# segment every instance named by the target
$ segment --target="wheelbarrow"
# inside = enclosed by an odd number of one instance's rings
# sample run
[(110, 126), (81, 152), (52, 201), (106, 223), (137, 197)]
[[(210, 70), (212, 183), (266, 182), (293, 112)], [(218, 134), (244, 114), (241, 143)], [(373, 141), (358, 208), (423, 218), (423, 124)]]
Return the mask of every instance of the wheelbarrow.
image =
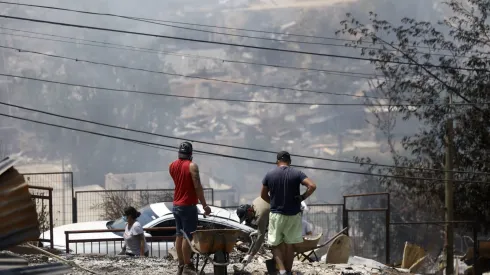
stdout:
[(308, 238), (304, 238), (303, 242), (295, 245), (295, 257), (303, 256), (303, 258), (302, 262), (308, 260), (311, 262), (315, 261), (310, 258), (311, 255), (314, 255), (317, 261), (319, 260), (316, 251), (321, 248), (326, 246), (336, 238), (345, 232), (348, 228), (349, 227), (346, 227), (331, 238), (322, 244), (318, 245), (319, 241), (323, 235), (324, 234), (321, 234), (315, 237)]
[[(227, 275), (227, 266), (230, 264), (229, 259), (229, 254), (233, 249), (241, 230), (229, 229), (211, 229), (209, 230), (197, 230), (192, 235), (193, 239), (191, 240), (183, 230), (181, 230), (185, 239), (190, 246), (192, 251), (198, 255), (196, 262), (196, 269), (199, 269), (199, 256), (203, 256), (205, 260), (200, 270), (199, 274), (204, 274), (204, 267), (210, 262), (214, 267), (214, 274), (221, 275)], [(209, 258), (213, 254), (213, 259)]]

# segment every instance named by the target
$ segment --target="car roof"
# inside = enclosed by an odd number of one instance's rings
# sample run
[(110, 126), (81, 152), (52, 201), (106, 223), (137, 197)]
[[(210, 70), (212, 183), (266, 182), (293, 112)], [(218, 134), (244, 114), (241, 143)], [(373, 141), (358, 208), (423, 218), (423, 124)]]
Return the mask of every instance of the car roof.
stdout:
[[(171, 202), (159, 202), (161, 203), (156, 203), (150, 204), (150, 208), (160, 217), (172, 214), (173, 203)], [(210, 206), (211, 210), (211, 215), (214, 216), (233, 220), (239, 223), (239, 219), (236, 213), (236, 211), (230, 211), (224, 208), (212, 206)], [(200, 213), (205, 213), (201, 204), (197, 205), (198, 211)]]

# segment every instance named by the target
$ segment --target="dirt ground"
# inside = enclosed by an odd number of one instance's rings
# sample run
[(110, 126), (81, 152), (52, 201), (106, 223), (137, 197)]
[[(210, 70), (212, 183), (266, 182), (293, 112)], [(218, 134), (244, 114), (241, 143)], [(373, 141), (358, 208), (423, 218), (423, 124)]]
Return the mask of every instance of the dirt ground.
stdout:
[[(72, 261), (76, 264), (100, 274), (121, 275), (147, 275), (176, 274), (177, 270), (177, 262), (170, 259), (154, 258), (134, 258), (123, 256), (81, 255), (71, 255), (67, 257), (63, 256), (62, 257)], [(357, 274), (387, 274), (394, 273), (399, 274), (399, 272), (388, 270), (383, 270), (347, 265), (334, 265), (317, 262), (313, 263), (304, 263), (296, 262), (293, 270), (299, 274), (310, 275), (321, 274), (330, 275), (336, 275), (344, 273)], [(256, 275), (263, 274), (267, 274), (265, 264), (253, 260), (246, 268), (245, 272), (240, 274), (252, 274)], [(47, 256), (36, 254), (38, 255), (18, 255), (28, 260), (30, 265), (35, 265), (55, 262), (56, 260)], [(238, 255), (230, 255), (230, 259), (233, 263), (228, 266), (228, 274), (236, 274), (233, 269), (233, 265), (236, 264), (241, 267), (238, 263)], [(92, 274), (74, 267), (70, 275), (85, 275)], [(212, 265), (208, 265), (205, 270), (205, 274), (213, 274), (213, 269)]]

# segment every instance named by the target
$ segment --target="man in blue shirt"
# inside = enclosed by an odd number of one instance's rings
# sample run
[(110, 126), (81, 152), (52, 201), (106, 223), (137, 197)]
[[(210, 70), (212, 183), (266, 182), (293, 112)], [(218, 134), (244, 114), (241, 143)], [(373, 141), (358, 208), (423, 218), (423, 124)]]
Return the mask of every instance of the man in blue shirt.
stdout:
[[(263, 180), (261, 194), (262, 199), (270, 203), (270, 210), (268, 234), (268, 241), (271, 246), (274, 257), (279, 267), (280, 274), (291, 273), (294, 257), (294, 245), (303, 242), (302, 231), (301, 202), (307, 198), (315, 191), (316, 187), (315, 183), (308, 178), (304, 173), (291, 167), (291, 156), (287, 151), (282, 151), (277, 154), (277, 167), (267, 173)], [(300, 184), (308, 188), (304, 194), (300, 194)]]

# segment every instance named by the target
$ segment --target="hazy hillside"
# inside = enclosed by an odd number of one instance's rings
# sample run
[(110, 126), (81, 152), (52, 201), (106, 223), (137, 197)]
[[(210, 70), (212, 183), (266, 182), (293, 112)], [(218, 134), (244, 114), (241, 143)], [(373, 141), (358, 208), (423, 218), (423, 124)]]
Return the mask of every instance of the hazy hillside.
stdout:
[[(14, 104), (140, 130), (186, 138), (276, 151), (286, 149), (293, 153), (351, 160), (356, 155), (369, 156), (381, 162), (389, 162), (384, 137), (365, 121), (372, 119), (368, 109), (358, 106), (304, 106), (184, 99), (75, 87), (0, 76), (0, 100)], [(373, 73), (370, 64), (349, 60), (242, 48), (80, 29), (14, 20), (0, 19), (0, 27), (127, 45), (161, 51), (146, 52), (63, 43), (44, 39), (71, 40), (1, 29), (0, 45), (110, 64), (178, 74), (335, 93), (360, 95), (369, 88), (366, 79), (314, 72), (223, 62), (223, 59), (288, 66), (366, 73)], [(373, 9), (387, 20), (396, 21), (405, 16), (423, 20), (435, 20), (442, 15), (437, 1), (422, 0), (298, 1), (146, 1), (142, 4), (136, 1), (25, 1), (29, 3), (184, 22), (291, 33), (315, 36), (334, 37), (345, 14), (349, 12), (362, 17)], [(236, 99), (324, 103), (363, 103), (362, 98), (264, 88), (200, 80), (85, 63), (4, 49), (0, 49), (1, 72), (11, 74), (56, 81), (110, 88), (194, 96)], [(31, 159), (56, 161), (63, 158), (73, 166), (77, 185), (103, 184), (105, 174), (163, 171), (177, 155), (173, 152), (122, 141), (4, 118), (0, 118), (0, 128), (15, 127), (20, 131), (15, 134), (1, 134), (2, 144), (13, 144), (5, 150), (13, 152), (20, 147)], [(3, 14), (119, 29), (241, 44), (343, 55), (355, 55), (359, 51), (339, 46), (290, 43), (241, 37), (233, 37), (175, 28), (118, 18), (73, 13), (1, 4)], [(215, 174), (231, 184), (242, 194), (257, 194), (262, 176), (271, 166), (214, 156), (196, 155), (194, 159), (200, 164), (202, 171)], [(23, 111), (1, 106), (4, 113), (120, 136), (177, 146), (180, 141), (126, 132)], [(336, 201), (340, 195), (338, 187), (351, 181), (352, 177), (330, 172), (304, 171), (319, 183), (318, 201)], [(186, 27), (260, 37), (343, 45), (342, 41), (296, 37), (191, 26)], [(274, 155), (200, 144), (195, 143), (195, 149), (263, 160), (274, 161)], [(359, 166), (294, 158), (292, 163), (357, 171)], [(410, 121), (398, 125), (398, 136), (416, 131), (418, 124)], [(214, 60), (170, 55), (164, 51), (220, 58)], [(36, 39), (9, 35), (4, 33), (44, 38)]]

